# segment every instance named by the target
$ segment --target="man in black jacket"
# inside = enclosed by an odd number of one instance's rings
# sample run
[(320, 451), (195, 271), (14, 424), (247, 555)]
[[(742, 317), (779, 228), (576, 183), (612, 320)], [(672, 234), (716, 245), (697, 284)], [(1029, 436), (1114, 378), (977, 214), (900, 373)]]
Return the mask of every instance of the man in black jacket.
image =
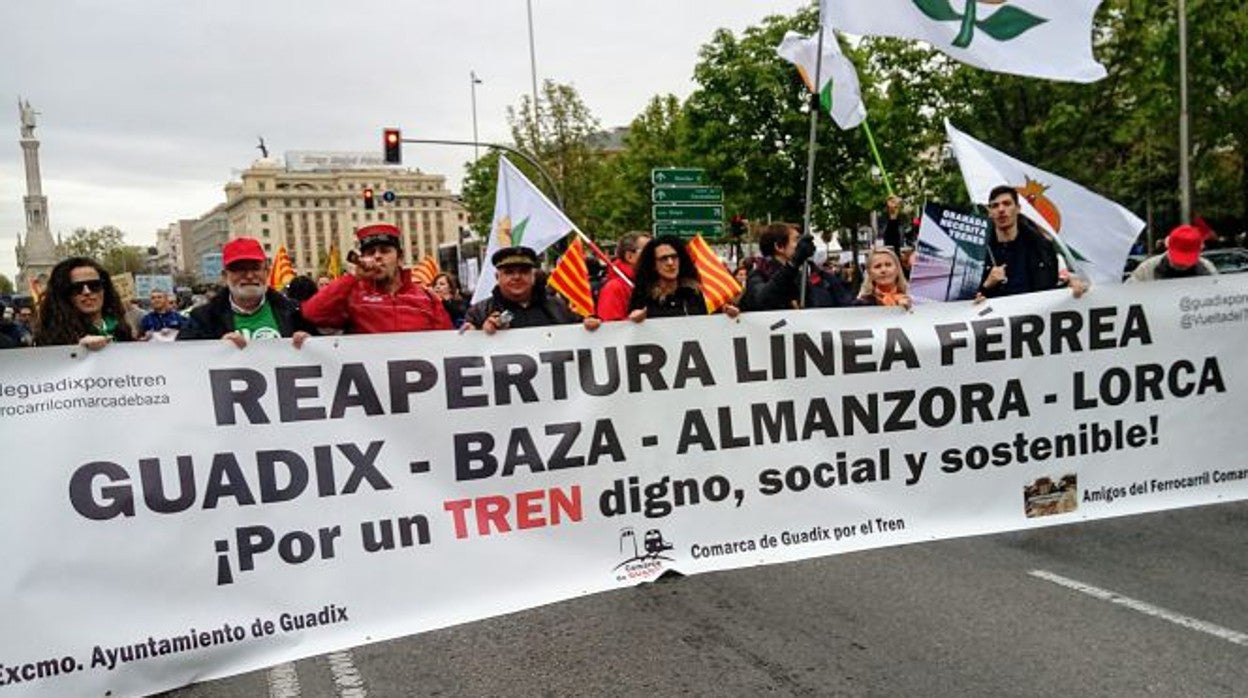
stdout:
[(545, 284), (537, 281), (538, 256), (529, 247), (518, 246), (498, 249), (490, 259), (496, 270), (498, 281), (490, 296), (468, 308), (462, 329), (482, 329), (489, 335), (504, 329), (578, 323), (583, 322), (586, 329), (595, 330), (600, 324), (598, 317), (590, 316), (582, 320), (557, 298), (547, 292)]
[[(796, 226), (786, 223), (772, 223), (764, 229), (759, 238), (760, 257), (748, 275), (745, 290), (739, 305), (742, 311), (793, 309), (799, 308), (801, 300), (802, 267), (807, 265), (817, 249), (812, 236), (802, 236)], [(838, 275), (828, 273), (810, 265), (804, 307), (842, 307), (852, 304), (853, 295)]]
[(178, 332), (177, 340), (212, 339), (226, 339), (242, 349), (252, 339), (292, 338), (295, 347), (299, 349), (306, 338), (317, 333), (316, 329), (303, 319), (296, 304), (268, 287), (268, 260), (258, 241), (251, 238), (238, 238), (228, 242), (223, 248), (223, 277), (227, 288), (207, 303), (191, 311), (189, 323)]
[[(979, 294), (982, 298), (1007, 296), (1053, 289), (1059, 286), (1058, 264), (1056, 246), (1026, 218), (1020, 217), (1017, 190), (1009, 185), (999, 185), (990, 192), (988, 208), (995, 232), (989, 236), (986, 262)], [(1072, 275), (1069, 282), (1073, 295), (1079, 298), (1087, 289), (1087, 283)]]

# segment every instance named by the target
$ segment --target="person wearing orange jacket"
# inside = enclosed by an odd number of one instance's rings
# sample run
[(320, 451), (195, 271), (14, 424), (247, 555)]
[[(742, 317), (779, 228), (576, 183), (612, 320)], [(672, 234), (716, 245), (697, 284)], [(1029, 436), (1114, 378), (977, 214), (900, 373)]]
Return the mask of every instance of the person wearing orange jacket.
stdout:
[(302, 316), (317, 327), (339, 328), (350, 334), (362, 334), (435, 330), (448, 330), (452, 328), (451, 320), (441, 300), (431, 291), (412, 281), (410, 270), (400, 265), (401, 233), (395, 225), (381, 223), (365, 226), (356, 231), (359, 254), (355, 272), (336, 279), (302, 304)]

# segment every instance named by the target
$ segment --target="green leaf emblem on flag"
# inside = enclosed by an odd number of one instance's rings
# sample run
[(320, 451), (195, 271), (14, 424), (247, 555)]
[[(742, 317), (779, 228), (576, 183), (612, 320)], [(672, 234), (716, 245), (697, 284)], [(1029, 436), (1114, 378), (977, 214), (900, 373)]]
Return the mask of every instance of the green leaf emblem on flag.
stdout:
[(953, 47), (966, 48), (971, 44), (976, 26), (994, 39), (1000, 41), (1008, 41), (1049, 20), (1016, 7), (1007, 5), (1000, 8), (990, 16), (983, 20), (977, 20), (978, 4), (1002, 5), (1006, 0), (967, 0), (964, 12), (958, 13), (949, 0), (912, 0), (917, 8), (931, 19), (941, 22), (961, 21), (961, 29), (952, 42)]

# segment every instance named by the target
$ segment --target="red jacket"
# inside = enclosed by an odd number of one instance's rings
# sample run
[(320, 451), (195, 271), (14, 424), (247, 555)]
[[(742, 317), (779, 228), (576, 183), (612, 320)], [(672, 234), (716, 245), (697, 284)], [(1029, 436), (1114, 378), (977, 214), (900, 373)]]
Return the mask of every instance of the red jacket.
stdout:
[(377, 288), (372, 281), (347, 274), (334, 281), (302, 304), (301, 311), (304, 318), (316, 326), (342, 328), (352, 334), (360, 334), (452, 329), (451, 319), (440, 299), (430, 291), (412, 282), (409, 269), (400, 269), (400, 286), (393, 295)]
[[(607, 280), (600, 291), (595, 314), (603, 321), (615, 321), (627, 319), (629, 302), (633, 287), (627, 283), (614, 271), (609, 271)], [(628, 279), (634, 279), (634, 270), (631, 266), (617, 260), (612, 262), (612, 266), (625, 274)]]

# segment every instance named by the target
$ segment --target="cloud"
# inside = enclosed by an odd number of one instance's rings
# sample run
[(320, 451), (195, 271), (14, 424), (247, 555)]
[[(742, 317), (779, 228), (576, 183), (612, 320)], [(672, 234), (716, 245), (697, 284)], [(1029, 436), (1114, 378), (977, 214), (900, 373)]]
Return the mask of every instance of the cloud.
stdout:
[[(217, 0), (208, 4), (157, 0), (0, 2), (0, 95), (14, 100), (8, 112), (0, 101), (0, 273), (15, 275), (14, 242), (24, 230), (23, 198), (25, 187), (15, 97), (26, 97), (38, 111), (41, 164), (53, 233), (114, 223), (133, 244), (152, 244), (156, 229), (181, 218), (194, 218), (224, 199), (223, 186), (257, 157), (256, 138), (262, 134), (274, 155), (293, 150), (379, 150), (381, 128), (399, 125), (409, 137), (471, 139), (470, 69), (484, 79), (477, 91), (481, 140), (508, 141), (505, 110), (531, 91), (526, 5), (519, 0), (348, 3), (325, 0)], [(532, 0), (539, 78), (573, 83), (604, 126), (627, 125), (656, 93), (689, 94), (698, 47), (721, 25), (738, 31), (772, 13), (790, 13), (808, 3), (797, 0), (720, 0), (713, 2)], [(456, 191), (472, 148), (406, 146), (406, 163), (445, 176)]]

